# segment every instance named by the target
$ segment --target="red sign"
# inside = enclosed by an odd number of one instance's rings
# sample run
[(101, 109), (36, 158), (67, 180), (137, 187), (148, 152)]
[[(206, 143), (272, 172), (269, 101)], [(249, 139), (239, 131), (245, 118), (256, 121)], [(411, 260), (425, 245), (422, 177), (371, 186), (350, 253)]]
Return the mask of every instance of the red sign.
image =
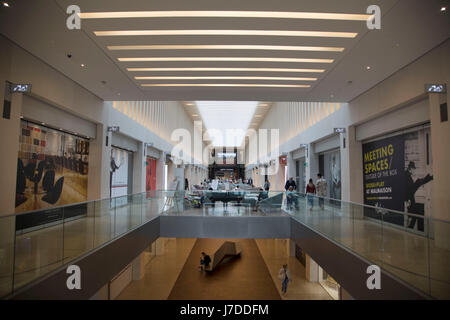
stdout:
[(279, 159), (279, 163), (283, 165), (287, 165), (287, 157), (285, 154), (284, 156), (280, 156)]

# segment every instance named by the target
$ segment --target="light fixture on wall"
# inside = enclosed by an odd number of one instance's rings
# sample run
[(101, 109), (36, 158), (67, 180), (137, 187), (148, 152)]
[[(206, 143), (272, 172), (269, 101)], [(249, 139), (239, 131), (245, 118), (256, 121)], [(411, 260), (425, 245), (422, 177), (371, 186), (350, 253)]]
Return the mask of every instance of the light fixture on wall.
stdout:
[(5, 7), (10, 7), (9, 3), (5, 2), (2, 2), (2, 5)]

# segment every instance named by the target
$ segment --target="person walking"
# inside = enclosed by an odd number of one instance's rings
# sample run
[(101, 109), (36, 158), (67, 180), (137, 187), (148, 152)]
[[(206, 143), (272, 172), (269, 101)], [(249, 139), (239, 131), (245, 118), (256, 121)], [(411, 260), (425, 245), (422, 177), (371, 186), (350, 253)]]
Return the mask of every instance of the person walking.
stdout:
[(290, 187), (292, 186), (295, 191), (297, 188), (296, 184), (293, 178), (294, 177), (290, 177), (288, 181), (286, 182), (285, 187), (286, 192), (289, 188)]
[(321, 173), (318, 173), (317, 175), (317, 179), (318, 178), (316, 182), (317, 194), (319, 198), (319, 207), (322, 209), (320, 210), (324, 210), (324, 199), (327, 195), (327, 181), (322, 177)]
[[(287, 210), (292, 210), (294, 199), (295, 198), (295, 194), (294, 190), (292, 186), (290, 186), (288, 190), (286, 192)], [(297, 210), (297, 206), (296, 204), (296, 208)]]
[(306, 188), (306, 194), (308, 202), (309, 208), (311, 210), (313, 209), (314, 203), (314, 196), (316, 193), (316, 188), (314, 184), (312, 179), (309, 179), (309, 182)]
[(266, 180), (264, 185), (264, 189), (265, 191), (269, 191), (270, 187), (270, 185), (271, 185), (269, 180)]
[(290, 271), (289, 273), (288, 265), (286, 264), (284, 264), (280, 270), (278, 276), (281, 282), (283, 296), (285, 293), (286, 295), (288, 284), (291, 280)]

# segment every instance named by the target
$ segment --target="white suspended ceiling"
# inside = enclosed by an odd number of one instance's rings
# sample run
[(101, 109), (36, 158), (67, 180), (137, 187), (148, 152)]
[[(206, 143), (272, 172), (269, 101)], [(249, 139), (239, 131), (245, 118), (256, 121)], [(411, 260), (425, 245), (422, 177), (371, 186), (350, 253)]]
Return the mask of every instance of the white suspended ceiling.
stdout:
[[(145, 0), (53, 0), (28, 1), (10, 0), (10, 8), (0, 8), (0, 32), (7, 37), (105, 100), (175, 100), (196, 101), (200, 100), (271, 101), (332, 101), (347, 102), (439, 44), (448, 38), (450, 28), (448, 16), (440, 11), (441, 0), (323, 0), (319, 1), (305, 0), (274, 1), (270, 0), (230, 0), (226, 1), (196, 0), (151, 1)], [(66, 26), (66, 8), (73, 3), (81, 7), (82, 30), (68, 30)], [(369, 17), (365, 9), (372, 4), (378, 5), (382, 11), (381, 30), (368, 30), (366, 22)], [(67, 59), (67, 53), (71, 53), (73, 58)]]

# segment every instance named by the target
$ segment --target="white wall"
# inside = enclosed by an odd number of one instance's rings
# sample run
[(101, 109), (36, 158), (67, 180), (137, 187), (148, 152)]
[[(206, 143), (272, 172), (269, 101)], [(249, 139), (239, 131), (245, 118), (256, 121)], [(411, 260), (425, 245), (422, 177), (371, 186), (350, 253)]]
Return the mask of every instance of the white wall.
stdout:
[[(158, 105), (160, 112), (154, 119), (154, 124), (159, 126), (154, 130), (154, 126), (149, 128), (143, 125), (136, 125), (138, 113), (131, 117), (118, 110), (113, 108), (113, 102), (105, 102), (81, 86), (2, 36), (0, 36), (0, 99), (4, 94), (4, 84), (6, 80), (15, 83), (32, 83), (32, 98), (59, 110), (64, 111), (74, 117), (83, 119), (95, 127), (95, 139), (91, 140), (91, 151), (89, 165), (88, 188), (88, 200), (103, 198), (109, 196), (109, 162), (111, 139), (111, 134), (107, 132), (107, 126), (119, 126), (121, 134), (134, 140), (140, 145), (145, 142), (152, 142), (154, 148), (169, 154), (175, 142), (170, 141), (170, 133), (173, 128), (185, 128), (192, 133), (193, 127), (183, 107), (177, 102), (146, 102), (150, 105)], [(4, 156), (0, 157), (0, 164), (2, 179), (0, 179), (0, 215), (6, 215), (14, 212), (17, 159), (19, 143), (19, 134), (20, 116), (22, 112), (22, 94), (14, 94), (11, 120), (0, 119), (0, 142), (4, 151)], [(145, 181), (145, 170), (141, 170), (140, 161), (136, 160), (135, 167), (133, 191), (144, 191)], [(51, 125), (52, 116), (48, 115), (45, 122)], [(143, 108), (136, 108), (131, 110), (143, 112)], [(109, 135), (109, 147), (106, 146), (106, 139)], [(142, 150), (138, 149), (139, 155), (143, 155)], [(162, 160), (159, 165), (163, 165)]]
[[(450, 39), (348, 103), (340, 104), (339, 110), (330, 113), (330, 106), (327, 114), (324, 105), (299, 102), (284, 103), (275, 103), (259, 128), (269, 128), (280, 129), (280, 152), (288, 152), (288, 166), (289, 176), (295, 176), (295, 165), (291, 153), (300, 148), (300, 144), (308, 144), (310, 152), (307, 173), (315, 178), (317, 170), (317, 159), (314, 148), (315, 143), (333, 135), (333, 128), (340, 127), (346, 128), (346, 133), (340, 135), (342, 192), (342, 199), (362, 203), (363, 199), (362, 148), (361, 139), (367, 139), (394, 130), (399, 130), (424, 123), (431, 120), (433, 163), (433, 174), (435, 178), (433, 182), (434, 197), (433, 204), (434, 216), (450, 221), (450, 208), (447, 185), (450, 178), (450, 172), (447, 165), (450, 161), (448, 142), (450, 135), (449, 122), (441, 123), (438, 118), (438, 98), (427, 97), (423, 86), (427, 83), (446, 83), (449, 88), (450, 64)], [(343, 148), (343, 138), (346, 138), (346, 148)], [(442, 99), (448, 101), (448, 96)]]

